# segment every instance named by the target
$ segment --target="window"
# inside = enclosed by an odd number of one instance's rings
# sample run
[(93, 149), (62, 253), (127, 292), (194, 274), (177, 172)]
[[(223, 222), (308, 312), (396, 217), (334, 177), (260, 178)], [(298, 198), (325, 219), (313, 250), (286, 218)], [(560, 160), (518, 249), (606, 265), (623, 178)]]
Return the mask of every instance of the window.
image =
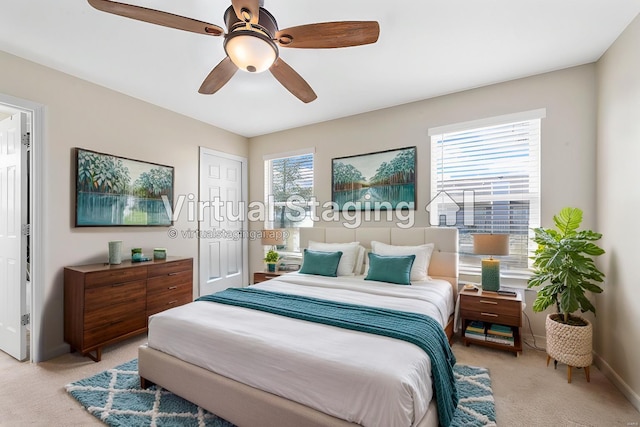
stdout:
[(313, 182), (314, 160), (313, 150), (302, 150), (297, 152), (277, 155), (265, 158), (265, 199), (268, 205), (269, 215), (267, 219), (266, 228), (288, 229), (290, 237), (284, 246), (277, 248), (281, 251), (299, 251), (299, 235), (296, 228), (314, 226), (311, 217), (311, 211), (313, 191)]
[(462, 272), (475, 273), (481, 271), (478, 256), (473, 254), (473, 233), (494, 233), (509, 234), (509, 256), (501, 257), (501, 272), (516, 277), (526, 274), (530, 266), (529, 257), (536, 246), (530, 241), (531, 229), (540, 226), (540, 136), (541, 118), (545, 116), (544, 109), (528, 112), (430, 130), (431, 144), (431, 188), (432, 200), (429, 206), (431, 225), (458, 226), (460, 239), (460, 267)]

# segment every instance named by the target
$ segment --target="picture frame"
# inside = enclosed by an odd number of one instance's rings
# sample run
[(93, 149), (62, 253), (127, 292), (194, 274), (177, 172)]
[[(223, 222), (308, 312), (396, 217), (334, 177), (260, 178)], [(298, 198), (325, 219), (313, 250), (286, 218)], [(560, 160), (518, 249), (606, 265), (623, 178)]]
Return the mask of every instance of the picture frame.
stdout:
[(169, 226), (173, 225), (172, 210), (174, 194), (174, 168), (170, 166), (122, 157), (80, 148), (74, 148), (75, 166), (75, 227), (138, 227)]
[(416, 147), (413, 146), (332, 159), (332, 197), (333, 207), (339, 211), (403, 209), (416, 210)]

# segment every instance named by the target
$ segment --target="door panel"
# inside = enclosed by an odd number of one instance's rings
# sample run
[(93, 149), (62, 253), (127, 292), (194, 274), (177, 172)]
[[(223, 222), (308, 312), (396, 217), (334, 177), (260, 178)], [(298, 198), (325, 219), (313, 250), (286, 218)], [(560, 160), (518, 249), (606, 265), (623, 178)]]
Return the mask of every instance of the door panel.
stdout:
[(246, 242), (241, 233), (246, 227), (246, 216), (245, 207), (239, 203), (244, 200), (246, 190), (243, 182), (246, 172), (246, 160), (201, 148), (200, 159), (200, 203), (212, 203), (200, 224), (200, 262), (199, 289), (200, 295), (210, 294), (231, 287), (240, 287), (246, 284), (248, 276), (245, 271), (246, 259)]
[(208, 281), (218, 280), (221, 276), (220, 268), (221, 264), (220, 253), (220, 242), (216, 241), (213, 241), (208, 243), (208, 273), (206, 277)]
[(27, 326), (22, 321), (22, 317), (26, 312), (26, 236), (22, 232), (22, 226), (27, 223), (27, 199), (26, 195), (27, 183), (26, 179), (27, 147), (22, 142), (22, 138), (27, 135), (27, 119), (25, 113), (18, 113), (0, 122), (0, 349), (19, 360), (24, 360), (27, 356)]

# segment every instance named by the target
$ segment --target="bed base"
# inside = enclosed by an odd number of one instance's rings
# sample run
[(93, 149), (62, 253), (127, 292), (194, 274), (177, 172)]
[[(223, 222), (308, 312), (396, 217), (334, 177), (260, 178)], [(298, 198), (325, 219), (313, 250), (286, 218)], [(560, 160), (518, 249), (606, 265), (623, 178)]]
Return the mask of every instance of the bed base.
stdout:
[(454, 323), (455, 319), (453, 313), (449, 318), (447, 323), (445, 326), (444, 331), (447, 338), (450, 346), (452, 345), (452, 343), (454, 332)]
[[(295, 402), (241, 383), (199, 367), (144, 345), (139, 348), (139, 373), (142, 387), (147, 387), (155, 383), (174, 393), (241, 427), (354, 427), (358, 425), (332, 416)], [(435, 399), (431, 400), (427, 414), (416, 426), (421, 427), (438, 427), (438, 420)]]

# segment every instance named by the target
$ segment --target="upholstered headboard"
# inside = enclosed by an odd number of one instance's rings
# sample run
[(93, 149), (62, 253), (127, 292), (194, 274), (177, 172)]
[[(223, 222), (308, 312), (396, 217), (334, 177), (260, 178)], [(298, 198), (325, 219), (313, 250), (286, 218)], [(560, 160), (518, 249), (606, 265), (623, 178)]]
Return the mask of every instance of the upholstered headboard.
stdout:
[(311, 228), (300, 228), (300, 248), (306, 248), (309, 241), (336, 243), (344, 243), (356, 241), (369, 250), (371, 249), (371, 241), (377, 241), (388, 244), (402, 246), (413, 246), (428, 243), (434, 243), (434, 249), (428, 271), (429, 277), (447, 280), (451, 283), (454, 290), (454, 295), (457, 294), (458, 278), (458, 230), (454, 228), (426, 227), (403, 229), (395, 227), (361, 227), (352, 229), (340, 227), (332, 227), (322, 228), (315, 227)]

